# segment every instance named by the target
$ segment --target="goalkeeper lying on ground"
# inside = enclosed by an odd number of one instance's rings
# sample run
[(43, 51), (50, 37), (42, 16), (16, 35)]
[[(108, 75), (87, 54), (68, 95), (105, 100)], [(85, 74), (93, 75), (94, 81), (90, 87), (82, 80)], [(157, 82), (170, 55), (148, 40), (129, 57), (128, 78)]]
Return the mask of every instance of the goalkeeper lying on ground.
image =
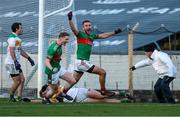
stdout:
[(74, 99), (70, 96), (64, 93), (63, 94), (64, 87), (59, 86), (59, 82), (58, 84), (54, 85), (56, 84), (50, 85), (52, 84), (46, 85), (48, 84), (43, 85), (39, 93), (39, 95), (43, 98), (42, 103), (48, 104), (53, 103), (57, 102), (56, 101), (56, 100), (61, 101), (61, 99), (66, 98), (68, 100), (72, 100)]

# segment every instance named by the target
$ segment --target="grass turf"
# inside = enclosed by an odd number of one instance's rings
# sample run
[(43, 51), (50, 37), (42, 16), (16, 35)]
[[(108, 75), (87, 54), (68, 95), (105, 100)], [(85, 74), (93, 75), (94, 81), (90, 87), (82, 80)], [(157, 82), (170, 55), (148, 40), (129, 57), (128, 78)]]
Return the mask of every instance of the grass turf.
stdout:
[(148, 103), (116, 103), (118, 104), (110, 103), (86, 103), (82, 104), (78, 103), (71, 103), (67, 104), (63, 103), (48, 105), (46, 105), (38, 103), (30, 103), (18, 102), (12, 103), (14, 102), (8, 102), (8, 100), (6, 99), (0, 99), (0, 116), (180, 116), (180, 104), (168, 104)]

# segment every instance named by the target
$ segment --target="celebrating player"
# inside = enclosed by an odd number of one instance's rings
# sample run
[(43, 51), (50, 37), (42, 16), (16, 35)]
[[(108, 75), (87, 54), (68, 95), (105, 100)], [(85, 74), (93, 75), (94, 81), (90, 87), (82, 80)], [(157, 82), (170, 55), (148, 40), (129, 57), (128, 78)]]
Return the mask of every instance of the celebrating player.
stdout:
[[(45, 74), (47, 74), (48, 78), (48, 82), (54, 91), (57, 88), (59, 79), (60, 78), (68, 82), (69, 83), (66, 83), (64, 87), (66, 91), (67, 90), (76, 82), (76, 81), (72, 74), (72, 73), (67, 72), (60, 64), (62, 52), (62, 45), (66, 45), (68, 43), (69, 39), (69, 34), (65, 32), (61, 32), (59, 35), (59, 39), (55, 41), (52, 41), (52, 42), (48, 48), (48, 53), (45, 64), (46, 62)], [(54, 92), (53, 90), (52, 92)]]
[(95, 74), (99, 75), (99, 79), (101, 90), (101, 94), (104, 95), (110, 96), (114, 95), (114, 93), (106, 90), (105, 84), (106, 72), (105, 70), (99, 67), (92, 64), (91, 63), (89, 59), (91, 54), (93, 42), (96, 39), (102, 39), (110, 37), (121, 32), (121, 29), (118, 28), (118, 29), (112, 32), (108, 32), (96, 35), (96, 34), (91, 33), (92, 29), (92, 26), (91, 21), (87, 20), (84, 20), (82, 24), (83, 30), (84, 31), (79, 31), (75, 25), (74, 24), (72, 20), (72, 19), (73, 16), (72, 11), (68, 13), (68, 18), (70, 27), (72, 31), (75, 35), (77, 38), (77, 57), (76, 66), (77, 68), (75, 69), (74, 76), (77, 82), (79, 81), (79, 80), (82, 76), (84, 72), (92, 73)]

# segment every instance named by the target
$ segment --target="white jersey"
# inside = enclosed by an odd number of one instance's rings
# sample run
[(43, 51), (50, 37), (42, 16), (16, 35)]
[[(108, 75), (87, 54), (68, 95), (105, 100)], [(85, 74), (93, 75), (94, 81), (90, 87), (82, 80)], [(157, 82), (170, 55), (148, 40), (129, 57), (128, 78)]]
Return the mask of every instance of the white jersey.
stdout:
[(78, 93), (78, 88), (72, 88), (68, 90), (67, 94), (73, 98), (74, 99), (70, 101), (64, 98), (64, 100), (62, 101), (67, 102), (74, 102)]
[(11, 56), (10, 53), (9, 47), (15, 47), (15, 54), (17, 61), (21, 62), (20, 61), (20, 57), (21, 49), (21, 45), (22, 41), (21, 40), (17, 35), (17, 34), (12, 32), (9, 36), (8, 41), (7, 39), (8, 44), (7, 51), (7, 56), (5, 62), (5, 64), (14, 64), (14, 61)]
[(73, 102), (78, 102), (79, 103), (86, 102), (86, 101), (88, 97), (88, 91), (90, 91), (86, 88), (72, 88), (66, 93), (74, 99), (72, 101), (68, 101), (67, 99), (62, 100), (65, 102), (70, 102), (68, 103)]

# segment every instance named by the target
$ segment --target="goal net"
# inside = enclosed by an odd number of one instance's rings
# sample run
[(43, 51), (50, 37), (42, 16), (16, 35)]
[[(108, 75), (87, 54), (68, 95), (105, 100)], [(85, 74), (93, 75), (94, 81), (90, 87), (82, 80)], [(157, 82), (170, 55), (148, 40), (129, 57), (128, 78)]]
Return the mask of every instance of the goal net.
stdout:
[[(64, 68), (68, 69), (68, 66), (73, 64), (73, 59), (75, 51), (75, 40), (73, 35), (69, 27), (67, 13), (74, 10), (74, 0), (40, 0), (24, 1), (20, 2), (16, 0), (12, 2), (14, 2), (14, 6), (5, 8), (1, 11), (7, 15), (4, 15), (4, 22), (0, 23), (0, 35), (1, 39), (0, 44), (1, 49), (0, 50), (0, 65), (1, 65), (0, 69), (1, 73), (0, 78), (0, 97), (9, 97), (9, 90), (12, 84), (12, 79), (9, 78), (9, 75), (5, 69), (4, 61), (5, 61), (7, 50), (6, 52), (7, 46), (7, 40), (8, 36), (11, 31), (9, 30), (13, 22), (21, 22), (23, 26), (23, 35), (19, 37), (22, 39), (23, 43), (22, 45), (24, 50), (29, 54), (34, 61), (35, 61), (36, 65), (32, 67), (26, 59), (22, 58), (21, 60), (21, 64), (25, 78), (24, 88), (23, 95), (25, 97), (29, 97), (36, 98), (38, 93), (38, 88), (46, 82), (46, 77), (44, 73), (45, 64), (45, 60), (47, 53), (48, 46), (51, 40), (57, 39), (60, 32), (64, 31), (68, 32), (71, 36), (68, 44), (63, 49), (63, 54), (61, 64)], [(42, 23), (43, 28), (39, 27), (39, 23)], [(41, 33), (43, 38), (38, 38)], [(42, 10), (44, 14), (41, 14), (40, 10)], [(41, 22), (37, 21), (41, 18)], [(38, 31), (39, 28), (44, 29)], [(16, 11), (13, 10), (17, 7)], [(12, 14), (11, 11), (15, 11)], [(39, 74), (42, 76), (39, 78)], [(75, 20), (75, 15), (73, 19)], [(6, 4), (8, 3), (3, 3)]]
[[(39, 0), (39, 29), (38, 33), (39, 35), (38, 40), (39, 38), (38, 45), (38, 70), (34, 68), (33, 71), (30, 72), (25, 83), (25, 87), (31, 87), (28, 85), (32, 85), (33, 88), (35, 88), (34, 92), (32, 92), (32, 96), (34, 97), (38, 97), (38, 90), (40, 90), (41, 86), (47, 82), (47, 77), (44, 73), (45, 63), (45, 58), (46, 60), (48, 46), (51, 42), (53, 40), (59, 39), (58, 38), (59, 33), (64, 31), (70, 33), (72, 35), (68, 22), (67, 17), (67, 13), (74, 10), (74, 1), (72, 0)], [(61, 62), (62, 66), (68, 69), (68, 66), (72, 64), (75, 51), (75, 42), (73, 36), (71, 36), (69, 42), (66, 46), (67, 47), (63, 47), (63, 57), (62, 55), (63, 60)], [(34, 80), (32, 80), (35, 73), (36, 71), (37, 73), (37, 77), (36, 81)]]

